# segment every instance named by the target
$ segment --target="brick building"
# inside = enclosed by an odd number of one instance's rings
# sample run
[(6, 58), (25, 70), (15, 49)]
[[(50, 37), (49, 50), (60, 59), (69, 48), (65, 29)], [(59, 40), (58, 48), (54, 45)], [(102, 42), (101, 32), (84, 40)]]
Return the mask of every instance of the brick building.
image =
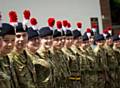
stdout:
[(119, 32), (120, 30), (120, 26), (118, 25), (113, 25), (112, 24), (111, 12), (110, 5), (110, 0), (100, 0), (101, 12), (102, 19), (103, 29), (110, 25), (113, 27), (113, 32), (114, 34)]

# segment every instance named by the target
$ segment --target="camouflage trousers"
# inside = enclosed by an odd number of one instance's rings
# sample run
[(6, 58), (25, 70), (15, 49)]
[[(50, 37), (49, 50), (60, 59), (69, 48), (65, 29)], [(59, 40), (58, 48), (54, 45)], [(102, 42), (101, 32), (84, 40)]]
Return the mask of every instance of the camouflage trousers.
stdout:
[(116, 88), (120, 88), (120, 67), (118, 67), (117, 74), (116, 84), (117, 82), (116, 87)]
[(108, 85), (106, 85), (106, 88), (117, 88), (118, 84), (117, 86), (117, 75), (115, 70), (111, 71), (109, 71), (108, 74), (109, 80), (108, 81)]
[[(108, 74), (102, 73), (97, 73), (97, 80), (95, 86), (95, 88), (117, 88), (115, 87), (116, 83), (115, 85), (116, 82), (114, 76), (115, 78), (115, 74), (113, 73), (108, 73), (110, 74), (106, 73)], [(113, 82), (113, 80), (114, 80), (114, 81)]]
[(39, 82), (37, 86), (37, 88), (52, 88), (50, 87), (49, 87), (48, 83)]
[(105, 79), (105, 75), (102, 73), (97, 73), (97, 78), (95, 86), (95, 88), (105, 88), (105, 83), (106, 83)]
[[(81, 78), (81, 88), (99, 88), (97, 87), (96, 87), (97, 79), (97, 75), (95, 74), (89, 75), (91, 74), (83, 74)], [(101, 88), (102, 88), (102, 87), (101, 86)]]
[(67, 82), (66, 78), (53, 77), (55, 78), (52, 80), (51, 81), (48, 86), (50, 86), (47, 88), (69, 88), (68, 85), (68, 80)]
[(67, 83), (68, 87), (69, 88), (81, 88), (81, 85), (80, 80), (68, 80), (68, 85)]

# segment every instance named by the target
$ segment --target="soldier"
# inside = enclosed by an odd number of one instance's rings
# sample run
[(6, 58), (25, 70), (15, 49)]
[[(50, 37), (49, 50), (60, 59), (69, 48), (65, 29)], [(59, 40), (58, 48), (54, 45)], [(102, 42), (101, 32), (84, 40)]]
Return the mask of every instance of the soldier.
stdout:
[(80, 80), (81, 84), (81, 88), (94, 88), (94, 85), (96, 81), (95, 68), (94, 70), (95, 62), (95, 58), (89, 55), (89, 51), (88, 53), (87, 49), (89, 46), (89, 39), (87, 35), (85, 33), (82, 37), (82, 41), (79, 48), (79, 52), (78, 55), (79, 53), (80, 65), (80, 74), (81, 80), (80, 78), (81, 82)]
[(97, 83), (96, 84), (97, 88), (103, 88), (107, 87), (105, 85), (107, 81), (108, 83), (109, 78), (108, 80), (108, 73), (107, 75), (108, 70), (107, 63), (107, 59), (106, 52), (103, 46), (104, 46), (104, 44), (105, 40), (103, 35), (101, 34), (97, 34), (95, 37), (95, 41), (97, 45), (95, 49), (94, 50), (96, 57), (96, 66), (95, 64), (96, 72), (98, 77), (97, 78)]
[(54, 30), (53, 39), (53, 44), (51, 50), (52, 56), (51, 61), (53, 70), (52, 73), (53, 87), (51, 88), (70, 88), (68, 87), (67, 86), (67, 77), (68, 77), (70, 73), (69, 72), (68, 60), (67, 58), (64, 54), (61, 49), (63, 46), (62, 44), (61, 46), (62, 36), (61, 38), (62, 34), (63, 31), (62, 30), (62, 25), (61, 21), (57, 21), (56, 25), (57, 23), (57, 29)]
[(27, 53), (30, 57), (30, 59), (31, 59), (34, 66), (35, 67), (36, 79), (37, 84), (38, 88), (48, 88), (47, 84), (48, 84), (50, 72), (50, 67), (48, 62), (43, 59), (41, 59), (41, 57), (39, 53), (37, 51), (39, 48), (40, 44), (40, 40), (38, 32), (38, 30), (33, 28), (34, 27), (29, 27), (28, 30), (28, 41), (26, 51), (27, 49)]
[(28, 41), (27, 26), (24, 26), (20, 21), (16, 27), (15, 26), (16, 31), (15, 46), (13, 52), (11, 53), (11, 57), (13, 60), (14, 67), (17, 75), (18, 80), (20, 87), (21, 88), (36, 88), (36, 83), (34, 71), (34, 67), (30, 58), (27, 54), (25, 50), (27, 41)]
[[(73, 88), (71, 87), (79, 88), (80, 86), (80, 82), (79, 67), (78, 61), (79, 62), (78, 60), (80, 59), (77, 59), (75, 54), (78, 52), (74, 52), (76, 51), (72, 49), (74, 48), (75, 50), (76, 47), (74, 45), (75, 42), (78, 42), (76, 38), (76, 41), (75, 39), (73, 43), (73, 36), (72, 29), (66, 29), (65, 33), (66, 37), (65, 40), (65, 44), (63, 48), (62, 49), (63, 52), (67, 58), (69, 62), (69, 64), (70, 76), (68, 78), (68, 88)], [(77, 37), (82, 34), (78, 31), (76, 30), (73, 31), (77, 33), (76, 37)]]
[(13, 51), (10, 55), (10, 59), (11, 57), (13, 61), (13, 65), (15, 69), (15, 73), (16, 72), (19, 85), (20, 88), (36, 88), (36, 83), (34, 71), (34, 67), (30, 58), (27, 54), (25, 50), (27, 41), (28, 41), (27, 27), (28, 26), (24, 24), (24, 26), (22, 22), (17, 22), (18, 18), (17, 19), (17, 15), (15, 11), (10, 11), (9, 14), (10, 20), (10, 24), (14, 25), (15, 29), (15, 35), (16, 33), (15, 42), (15, 46)]
[(2, 23), (2, 28), (1, 33), (2, 31), (3, 44), (2, 49), (0, 53), (0, 59), (1, 57), (0, 62), (0, 84), (1, 88), (19, 88), (18, 84), (17, 83), (16, 75), (14, 70), (11, 58), (9, 58), (7, 54), (9, 54), (13, 49), (15, 41), (15, 31), (13, 26), (7, 23)]
[(49, 18), (48, 25), (49, 23), (52, 27), (48, 27), (50, 26), (40, 28), (39, 32), (40, 36), (41, 43), (40, 47), (37, 51), (41, 57), (41, 59), (43, 59), (49, 63), (50, 65), (50, 73), (48, 85), (49, 88), (54, 88), (52, 86), (54, 85), (51, 76), (52, 78), (52, 70), (53, 70), (51, 66), (51, 61), (50, 60), (52, 57), (52, 53), (51, 55), (50, 49), (52, 46), (53, 32), (54, 30), (51, 29), (54, 25), (54, 21), (55, 21), (52, 17), (51, 21)]
[(49, 26), (44, 27), (40, 28), (39, 33), (40, 33), (41, 41), (41, 45), (38, 51), (38, 52), (44, 59), (48, 59), (46, 57), (46, 55), (51, 47), (52, 45), (52, 37), (54, 29), (53, 29), (55, 21), (55, 19), (53, 18), (49, 18), (48, 20), (48, 24)]
[(107, 61), (107, 66), (109, 69), (108, 73), (107, 73), (109, 78), (108, 83), (107, 81), (106, 86), (108, 86), (110, 88), (116, 88), (116, 77), (117, 67), (118, 65), (117, 58), (114, 51), (112, 46), (113, 46), (112, 38), (110, 34), (108, 32), (106, 36), (106, 41), (104, 47), (106, 51)]
[(120, 71), (120, 58), (119, 60), (120, 56), (120, 40), (119, 35), (114, 35), (112, 39), (113, 41), (113, 49), (115, 53), (115, 54), (118, 64), (116, 72), (117, 70), (116, 74), (117, 72), (117, 77), (116, 84), (117, 82), (116, 87), (117, 88), (119, 88), (120, 86), (120, 80), (119, 82), (120, 78), (120, 75), (119, 77)]
[(80, 51), (77, 50), (80, 45), (82, 39), (80, 38), (82, 38), (81, 29), (80, 28), (82, 27), (78, 27), (82, 25), (79, 21), (77, 24), (77, 28), (72, 31), (73, 33), (73, 43), (71, 47), (72, 50), (75, 54)]
[(87, 51), (88, 51), (90, 56), (94, 55), (94, 51), (93, 50), (95, 47), (94, 36), (94, 32), (89, 28), (87, 28), (85, 33), (84, 34), (88, 36), (89, 40), (89, 45), (87, 49)]
[[(74, 88), (72, 87), (76, 88), (80, 88), (81, 87), (80, 80), (80, 75), (81, 77), (80, 72), (80, 59), (77, 55), (79, 52), (78, 48), (81, 42), (81, 37), (80, 39), (81, 35), (81, 31), (79, 28), (75, 29), (72, 31), (73, 33), (72, 32), (73, 36), (73, 43), (70, 47), (70, 50), (69, 47), (67, 49), (71, 51), (69, 52), (73, 54), (70, 54), (74, 56), (71, 57), (70, 55), (66, 55), (69, 57), (69, 67), (71, 74), (69, 78), (69, 88)], [(78, 25), (80, 24), (78, 23), (77, 23)], [(66, 44), (67, 46), (67, 41)]]

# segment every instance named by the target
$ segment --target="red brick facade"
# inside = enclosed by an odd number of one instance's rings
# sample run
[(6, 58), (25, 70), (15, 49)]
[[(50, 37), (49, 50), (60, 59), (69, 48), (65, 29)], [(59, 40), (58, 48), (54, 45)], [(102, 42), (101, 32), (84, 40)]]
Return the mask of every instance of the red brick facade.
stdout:
[(101, 10), (102, 21), (103, 25), (103, 29), (110, 25), (112, 25), (111, 18), (110, 5), (109, 0), (100, 0)]
[(111, 15), (110, 4), (110, 0), (100, 0), (101, 12), (102, 19), (103, 29), (110, 25), (112, 25), (112, 27), (113, 29), (113, 34), (115, 34), (119, 32), (120, 30), (120, 26), (114, 25), (113, 26), (112, 23)]

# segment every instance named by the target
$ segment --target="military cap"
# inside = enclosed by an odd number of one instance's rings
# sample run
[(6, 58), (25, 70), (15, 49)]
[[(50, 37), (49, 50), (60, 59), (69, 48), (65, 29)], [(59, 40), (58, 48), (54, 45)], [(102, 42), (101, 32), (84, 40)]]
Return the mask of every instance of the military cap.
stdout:
[(95, 36), (94, 35), (93, 31), (89, 28), (87, 28), (85, 33), (83, 34), (86, 34), (88, 37), (89, 39), (91, 36)]
[(63, 34), (62, 26), (62, 22), (61, 21), (57, 21), (56, 23), (57, 29), (55, 29), (53, 34), (53, 38), (62, 36)]
[(82, 41), (86, 41), (90, 39), (88, 37), (87, 34), (84, 34), (82, 37)]
[(56, 29), (55, 29), (53, 34), (53, 38), (57, 37), (61, 37), (62, 35), (61, 31), (59, 31)]
[(38, 37), (39, 35), (38, 30), (35, 30), (31, 27), (29, 27), (27, 31), (28, 35), (28, 40), (32, 39), (30, 38)]
[(1, 29), (3, 37), (5, 35), (15, 35), (15, 31), (13, 26), (8, 23), (2, 23), (2, 28)]
[(27, 32), (28, 27), (26, 26), (28, 25), (23, 25), (22, 21), (21, 23), (20, 21), (15, 27), (16, 34), (18, 32)]
[(117, 41), (120, 40), (119, 36), (118, 35), (114, 35), (112, 38), (113, 41)]
[(98, 41), (105, 40), (104, 36), (102, 35), (104, 34), (97, 34), (95, 37), (95, 41)]
[(35, 18), (31, 18), (30, 21), (31, 27), (29, 27), (27, 31), (28, 35), (28, 39), (30, 40), (31, 38), (38, 37), (39, 36), (39, 32), (37, 26), (37, 19)]
[(77, 28), (73, 30), (73, 35), (74, 39), (79, 37), (83, 35), (81, 33), (82, 23), (81, 22), (77, 22), (76, 24)]
[(108, 39), (112, 37), (109, 33), (106, 35), (106, 39)]
[(52, 30), (48, 27), (43, 27), (39, 29), (40, 38), (41, 37), (45, 37), (54, 35), (53, 34), (53, 30)]
[(73, 36), (72, 31), (67, 29), (66, 28), (66, 32), (65, 35), (68, 36)]
[(73, 34), (74, 38), (77, 38), (81, 36), (81, 32), (77, 29), (75, 29), (74, 31), (73, 29)]

